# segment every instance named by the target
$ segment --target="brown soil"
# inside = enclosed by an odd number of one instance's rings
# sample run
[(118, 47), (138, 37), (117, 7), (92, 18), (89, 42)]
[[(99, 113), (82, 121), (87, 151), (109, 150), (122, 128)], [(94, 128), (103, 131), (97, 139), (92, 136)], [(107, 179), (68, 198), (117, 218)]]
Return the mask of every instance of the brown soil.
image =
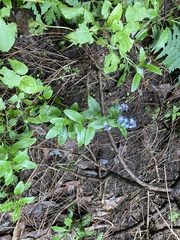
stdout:
[[(167, 110), (167, 102), (170, 108), (173, 104), (179, 106), (180, 100), (180, 88), (173, 88), (177, 81), (177, 75), (170, 75), (165, 69), (162, 76), (147, 72), (140, 85), (139, 90), (133, 93), (130, 92), (133, 72), (131, 72), (121, 87), (117, 88), (116, 84), (119, 77), (119, 72), (106, 77), (96, 66), (102, 67), (102, 63), (105, 55), (105, 50), (94, 45), (81, 48), (74, 46), (70, 48), (60, 49), (57, 44), (63, 39), (64, 33), (57, 30), (52, 30), (39, 36), (25, 35), (19, 37), (11, 51), (3, 56), (4, 61), (8, 57), (18, 59), (26, 64), (30, 69), (29, 73), (35, 77), (39, 74), (42, 81), (46, 84), (51, 85), (54, 91), (54, 96), (58, 96), (63, 104), (68, 107), (77, 101), (81, 110), (86, 109), (88, 95), (95, 97), (106, 110), (115, 104), (116, 100), (121, 104), (126, 102), (129, 107), (128, 116), (137, 120), (137, 127), (128, 132), (128, 137), (124, 138), (118, 130), (112, 130), (109, 137), (108, 132), (99, 132), (88, 147), (77, 147), (75, 142), (69, 140), (63, 147), (58, 146), (56, 139), (47, 141), (38, 130), (34, 133), (38, 140), (36, 144), (29, 149), (29, 154), (32, 160), (38, 164), (37, 170), (21, 172), (19, 179), (32, 182), (32, 186), (25, 195), (35, 197), (35, 203), (22, 207), (21, 216), (18, 222), (12, 223), (7, 213), (1, 217), (0, 232), (0, 240), (11, 239), (11, 235), (22, 240), (29, 239), (49, 240), (56, 234), (51, 230), (52, 225), (63, 226), (64, 219), (68, 216), (68, 209), (73, 203), (74, 207), (74, 219), (80, 219), (88, 212), (91, 216), (91, 220), (86, 230), (94, 230), (94, 234), (84, 239), (94, 240), (103, 231), (103, 239), (122, 240), (141, 239), (162, 240), (167, 239), (172, 240), (180, 238), (180, 218), (175, 221), (170, 221), (170, 217), (174, 208), (180, 215), (180, 189), (179, 185), (180, 173), (180, 121), (179, 117), (174, 123), (164, 117)], [(138, 184), (138, 179), (151, 186), (157, 186), (163, 191), (156, 191)], [(125, 163), (127, 168), (135, 175), (135, 179), (126, 170), (122, 164), (121, 157)], [(47, 125), (41, 125), (39, 129), (47, 131)], [(156, 118), (152, 119), (157, 109), (161, 109)], [(68, 239), (74, 238), (70, 233)], [(54, 104), (50, 100), (49, 104)]]

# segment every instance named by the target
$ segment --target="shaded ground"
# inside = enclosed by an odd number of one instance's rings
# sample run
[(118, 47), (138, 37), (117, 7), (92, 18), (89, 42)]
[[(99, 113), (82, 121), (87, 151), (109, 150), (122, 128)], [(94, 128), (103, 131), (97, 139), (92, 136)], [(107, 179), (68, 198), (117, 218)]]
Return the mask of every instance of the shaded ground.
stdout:
[[(90, 222), (86, 229), (95, 231), (94, 235), (85, 239), (95, 239), (103, 231), (103, 239), (150, 239), (154, 240), (177, 239), (180, 234), (180, 219), (170, 222), (170, 217), (174, 210), (180, 214), (180, 189), (179, 185), (180, 173), (180, 118), (173, 123), (163, 117), (167, 111), (167, 102), (170, 109), (174, 103), (179, 107), (180, 99), (180, 87), (173, 88), (178, 81), (177, 75), (169, 75), (165, 69), (161, 77), (151, 73), (147, 72), (140, 86), (139, 90), (134, 93), (130, 92), (133, 73), (130, 73), (124, 84), (119, 88), (115, 87), (120, 74), (118, 73), (106, 76), (95, 67), (101, 66), (105, 55), (105, 50), (95, 46), (85, 46), (81, 49), (75, 47), (60, 49), (57, 44), (63, 39), (64, 33), (56, 30), (37, 36), (25, 35), (18, 38), (15, 45), (9, 53), (3, 56), (4, 60), (9, 57), (23, 61), (29, 68), (32, 76), (39, 76), (44, 83), (51, 85), (54, 91), (54, 96), (58, 96), (65, 107), (77, 102), (82, 110), (86, 108), (88, 95), (95, 97), (106, 110), (115, 104), (116, 99), (120, 104), (126, 102), (129, 106), (128, 117), (133, 117), (137, 122), (137, 128), (128, 133), (128, 137), (124, 139), (118, 130), (112, 130), (110, 140), (107, 132), (101, 132), (96, 134), (95, 138), (88, 147), (77, 147), (74, 142), (69, 140), (64, 146), (59, 147), (55, 139), (46, 141), (44, 136), (37, 130), (34, 134), (37, 139), (37, 144), (29, 149), (29, 154), (32, 160), (38, 164), (38, 168), (33, 171), (21, 172), (20, 180), (33, 182), (31, 189), (27, 192), (25, 196), (36, 196), (36, 202), (23, 208), (20, 220), (16, 223), (12, 224), (7, 213), (1, 216), (0, 239), (6, 240), (14, 234), (15, 239), (33, 239), (50, 240), (55, 233), (51, 229), (52, 224), (62, 226), (68, 212), (68, 208), (73, 204), (76, 219), (80, 219), (89, 212), (92, 217)], [(114, 143), (127, 166), (136, 177), (145, 183), (161, 187), (163, 191), (148, 190), (137, 184), (123, 167), (112, 143)], [(41, 125), (42, 130), (47, 131), (47, 126)], [(70, 234), (68, 240), (73, 238)], [(168, 188), (173, 188), (169, 193)]]

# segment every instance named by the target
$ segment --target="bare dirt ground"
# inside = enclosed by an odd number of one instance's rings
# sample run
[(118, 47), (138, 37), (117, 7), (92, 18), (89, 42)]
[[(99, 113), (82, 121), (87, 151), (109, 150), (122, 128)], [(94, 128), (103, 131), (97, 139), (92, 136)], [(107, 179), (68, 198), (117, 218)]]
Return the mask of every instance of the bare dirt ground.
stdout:
[[(60, 48), (58, 44), (63, 38), (65, 33), (59, 30), (53, 30), (38, 36), (34, 36), (25, 34), (18, 38), (15, 45), (9, 53), (4, 55), (4, 59), (10, 57), (24, 62), (29, 67), (31, 76), (40, 77), (43, 82), (52, 86), (55, 96), (59, 97), (63, 105), (69, 107), (76, 101), (79, 105), (81, 110), (86, 109), (88, 95), (93, 96), (106, 111), (110, 107), (115, 105), (116, 99), (120, 104), (125, 102), (129, 105), (128, 117), (133, 117), (137, 122), (137, 127), (129, 132), (126, 140), (116, 128), (110, 132), (99, 132), (88, 147), (77, 147), (74, 141), (68, 140), (64, 146), (58, 146), (56, 139), (46, 141), (44, 135), (41, 135), (40, 130), (47, 131), (48, 125), (42, 125), (34, 134), (37, 139), (37, 143), (29, 149), (29, 154), (32, 160), (38, 164), (37, 170), (21, 172), (19, 178), (24, 181), (28, 180), (33, 183), (31, 188), (26, 192), (26, 196), (35, 196), (35, 203), (26, 206), (22, 209), (19, 221), (13, 224), (9, 219), (9, 215), (5, 214), (1, 219), (0, 234), (1, 240), (15, 239), (28, 240), (32, 239), (49, 240), (56, 234), (51, 230), (52, 225), (62, 226), (68, 213), (68, 209), (73, 203), (75, 219), (80, 219), (88, 212), (92, 217), (86, 230), (94, 230), (94, 235), (84, 239), (94, 240), (103, 231), (103, 239), (120, 240), (142, 239), (161, 240), (170, 239), (168, 240), (180, 239), (180, 218), (175, 221), (170, 220), (175, 210), (180, 215), (180, 117), (173, 123), (164, 117), (167, 110), (167, 102), (170, 109), (173, 104), (180, 105), (180, 87), (174, 88), (178, 80), (179, 71), (171, 75), (164, 68), (162, 76), (147, 72), (140, 85), (139, 90), (133, 93), (130, 92), (133, 72), (129, 74), (125, 82), (118, 89), (116, 85), (119, 77), (119, 72), (107, 76), (97, 69), (97, 65), (101, 68), (106, 51), (94, 45), (90, 46), (65, 48)], [(72, 234), (66, 239), (73, 239)], [(47, 104), (54, 104), (52, 100)]]

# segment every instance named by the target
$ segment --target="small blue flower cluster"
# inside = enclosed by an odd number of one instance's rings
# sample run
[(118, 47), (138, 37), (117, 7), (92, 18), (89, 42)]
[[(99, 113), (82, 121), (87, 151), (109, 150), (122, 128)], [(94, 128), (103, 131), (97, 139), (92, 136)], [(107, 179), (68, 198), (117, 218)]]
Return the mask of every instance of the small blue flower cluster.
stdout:
[(123, 116), (119, 116), (117, 120), (118, 125), (123, 127), (127, 129), (135, 128), (136, 126), (136, 121), (132, 118), (129, 119)]
[(119, 105), (118, 108), (119, 111), (126, 111), (127, 112), (129, 108), (128, 109), (128, 105), (123, 103), (124, 104)]
[(108, 122), (106, 120), (104, 123), (104, 130), (106, 131), (110, 131), (112, 129), (110, 128), (112, 127), (108, 126)]

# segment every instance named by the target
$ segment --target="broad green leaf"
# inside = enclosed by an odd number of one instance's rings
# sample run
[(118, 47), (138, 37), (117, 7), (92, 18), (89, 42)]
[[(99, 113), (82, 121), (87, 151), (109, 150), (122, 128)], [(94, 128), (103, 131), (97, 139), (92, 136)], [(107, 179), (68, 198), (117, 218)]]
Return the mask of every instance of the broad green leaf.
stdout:
[(140, 74), (136, 73), (133, 78), (131, 89), (131, 92), (134, 92), (136, 89), (137, 91), (137, 89), (139, 86), (140, 82), (142, 78), (142, 76)]
[(64, 224), (68, 227), (70, 227), (72, 224), (73, 220), (70, 218), (65, 218), (64, 220)]
[(17, 60), (14, 60), (9, 58), (8, 61), (10, 64), (13, 70), (17, 73), (21, 75), (25, 75), (28, 71), (28, 67), (23, 63)]
[(37, 166), (34, 162), (27, 160), (23, 161), (22, 162), (17, 164), (17, 168), (18, 170), (23, 169), (21, 170), (31, 169), (35, 169)]
[(75, 128), (74, 130), (74, 125), (72, 124), (71, 123), (68, 127), (68, 137), (71, 139), (75, 139), (76, 135)]
[(84, 18), (87, 23), (93, 23), (95, 21), (93, 17), (93, 14), (87, 10), (85, 8), (84, 11)]
[(95, 99), (90, 96), (88, 96), (88, 104), (89, 108), (92, 113), (97, 113), (101, 112), (101, 109), (99, 104)]
[(67, 110), (64, 110), (65, 115), (70, 119), (74, 121), (74, 122), (81, 123), (81, 124), (84, 123), (84, 117), (79, 113), (75, 111), (70, 109), (65, 109)]
[(102, 240), (103, 238), (103, 233), (100, 233), (98, 236), (97, 240)]
[(20, 215), (20, 207), (18, 203), (15, 205), (15, 207), (14, 211), (12, 215), (12, 219), (13, 221), (17, 221)]
[(123, 9), (122, 11), (122, 5), (120, 3), (118, 4), (117, 5), (113, 10), (110, 15), (107, 21), (107, 26), (111, 27), (111, 26), (114, 21), (115, 20), (119, 21), (121, 18)]
[(25, 138), (21, 140), (20, 140), (11, 146), (15, 149), (20, 149), (27, 148), (34, 144), (36, 142), (36, 138)]
[(84, 143), (86, 133), (86, 129), (81, 125), (79, 124), (75, 124), (74, 126), (76, 134), (77, 134), (77, 140), (78, 146), (82, 146)]
[(65, 125), (69, 125), (70, 124), (70, 120), (66, 119), (68, 118), (64, 118), (58, 117), (60, 118), (54, 118), (51, 120), (49, 121), (52, 123), (59, 126)]
[(105, 119), (101, 118), (101, 119), (96, 120), (90, 123), (89, 126), (90, 127), (91, 127), (98, 130), (101, 129), (105, 128), (104, 127), (104, 125)]
[(103, 3), (102, 10), (101, 11), (103, 18), (103, 19), (107, 19), (107, 18), (109, 15), (111, 6), (112, 6), (111, 2), (107, 0), (105, 0)]
[(5, 177), (4, 175), (5, 181), (5, 185), (8, 186), (14, 181), (14, 179), (15, 175), (13, 173), (11, 169), (10, 171), (6, 172)]
[(0, 80), (6, 85), (10, 88), (12, 88), (16, 86), (20, 86), (19, 85), (21, 81), (21, 77), (14, 72), (13, 70), (9, 70), (8, 68), (4, 67), (1, 69), (0, 70), (0, 74), (4, 75), (2, 76), (4, 77), (0, 77)]
[(43, 97), (47, 100), (51, 98), (53, 94), (53, 90), (52, 92), (51, 88), (47, 88), (49, 89), (44, 90), (43, 95)]
[(93, 33), (89, 31), (91, 30), (86, 26), (86, 22), (84, 22), (80, 24), (79, 23), (78, 27), (75, 32), (69, 33), (66, 37), (70, 40), (75, 44), (79, 44), (81, 45), (87, 43), (92, 44), (94, 41), (93, 36), (92, 38)]
[(15, 41), (15, 35), (17, 31), (17, 25), (14, 23), (12, 23), (6, 24), (3, 18), (0, 17), (0, 50), (4, 52), (8, 52), (13, 45)]
[(4, 110), (6, 107), (4, 102), (2, 98), (0, 98), (0, 110)]
[(155, 65), (149, 64), (147, 64), (143, 66), (146, 68), (146, 69), (159, 75), (162, 75), (162, 71), (157, 67)]
[(6, 198), (7, 196), (8, 195), (4, 192), (0, 192), (0, 199)]
[(56, 232), (57, 232), (61, 233), (62, 231), (62, 233), (67, 231), (67, 228), (65, 227), (52, 226), (52, 229)]
[(89, 109), (86, 110), (82, 112), (81, 111), (82, 116), (86, 119), (92, 119), (97, 116), (95, 115), (97, 114), (93, 114), (93, 112)]
[(135, 6), (130, 6), (129, 4), (125, 14), (126, 20), (128, 22), (132, 22), (141, 21), (145, 18), (147, 17), (147, 11), (145, 7), (142, 7), (141, 3), (137, 2), (133, 5)]
[(64, 128), (60, 129), (58, 137), (58, 143), (61, 147), (66, 141), (68, 136), (67, 128), (66, 127), (62, 127)]
[(134, 40), (131, 39), (129, 35), (125, 32), (122, 32), (120, 31), (118, 32), (114, 35), (115, 39), (115, 41), (119, 43), (119, 50), (121, 57), (125, 57), (126, 53), (130, 51), (133, 45)]
[[(46, 140), (56, 137), (59, 133), (60, 129), (60, 128), (59, 124), (58, 126), (56, 125), (51, 128), (50, 129), (47, 134), (46, 136)], [(63, 126), (62, 124), (61, 128)]]
[(36, 82), (34, 78), (30, 76), (23, 76), (21, 82), (18, 87), (19, 87), (20, 90), (23, 91), (28, 94), (32, 94), (37, 92), (37, 86)]
[(148, 32), (148, 27), (147, 29), (143, 29), (136, 34), (135, 37), (136, 41), (141, 41), (146, 37)]
[(121, 132), (126, 139), (127, 136), (127, 130), (123, 127), (118, 127)]
[(117, 70), (118, 66), (118, 65), (120, 61), (119, 57), (113, 52), (109, 53), (111, 54), (106, 55), (104, 63), (104, 67), (103, 69), (106, 74), (108, 74)]
[(0, 205), (0, 212), (7, 212), (12, 210), (13, 208), (14, 210), (14, 202), (10, 201), (11, 202), (6, 201), (5, 203), (1, 204)]
[(65, 18), (68, 19), (77, 18), (78, 16), (83, 14), (84, 10), (82, 7), (67, 7), (66, 5), (62, 4), (61, 5), (61, 11)]
[(88, 145), (94, 137), (96, 132), (94, 128), (92, 127), (88, 127), (86, 131), (85, 142), (85, 143), (83, 144)]
[(20, 181), (16, 186), (14, 190), (14, 194), (17, 195), (18, 195), (24, 192), (25, 185), (24, 185), (23, 181)]
[(35, 197), (25, 197), (20, 199), (19, 199), (18, 203), (21, 207), (22, 206), (25, 204), (29, 204), (34, 202)]
[(144, 71), (141, 67), (137, 66), (136, 67), (136, 71), (142, 78), (144, 75)]
[(38, 118), (36, 123), (48, 122), (54, 118), (59, 117), (61, 114), (61, 112), (59, 108), (53, 106), (47, 105), (46, 105), (42, 107), (40, 111), (39, 120)]

